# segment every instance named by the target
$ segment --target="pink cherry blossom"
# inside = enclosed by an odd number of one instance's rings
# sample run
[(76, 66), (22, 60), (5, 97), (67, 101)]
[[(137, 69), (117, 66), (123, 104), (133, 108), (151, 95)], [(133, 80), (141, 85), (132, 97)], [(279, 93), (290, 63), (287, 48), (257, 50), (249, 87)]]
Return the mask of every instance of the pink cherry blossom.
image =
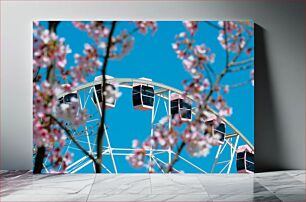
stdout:
[(194, 21), (184, 21), (183, 23), (192, 36), (194, 36), (194, 35), (198, 28), (198, 22)]
[(176, 42), (172, 44), (172, 48), (176, 53), (178, 58), (182, 60), (183, 65), (188, 72), (193, 76), (200, 74), (200, 71), (204, 69), (204, 65), (208, 64), (209, 63), (214, 63), (215, 58), (215, 54), (211, 52), (210, 48), (209, 48), (204, 44), (199, 44), (195, 45), (194, 43), (195, 43), (193, 39), (189, 38), (185, 31), (176, 36)]
[[(246, 42), (246, 37), (244, 33), (247, 31), (249, 33), (249, 29), (253, 29), (252, 25), (248, 21), (244, 22), (230, 21), (219, 21), (219, 26), (222, 28), (219, 33), (218, 38), (219, 41), (222, 47), (228, 51), (233, 52), (237, 52), (243, 48), (245, 46)], [(248, 55), (251, 50), (252, 49), (247, 49), (247, 53)], [(224, 28), (226, 32), (226, 37), (225, 35)], [(226, 43), (227, 41), (227, 45), (226, 47)]]
[(82, 125), (85, 124), (88, 117), (86, 109), (82, 110), (80, 110), (79, 105), (79, 100), (75, 98), (71, 98), (70, 102), (68, 103), (64, 103), (60, 104), (57, 108), (56, 115), (56, 117), (64, 120), (69, 123), (70, 126), (74, 128), (77, 128)]
[(55, 33), (43, 28), (43, 27), (38, 25), (40, 24), (34, 23), (33, 40), (33, 62), (34, 70), (38, 71), (36, 70), (39, 68), (46, 68), (50, 66), (51, 65), (53, 65), (57, 68), (62, 72), (64, 72), (64, 69), (67, 63), (67, 59), (66, 58), (67, 54), (71, 53), (71, 50), (68, 45), (65, 44), (65, 39), (63, 38), (59, 38)]
[[(121, 59), (125, 56), (132, 50), (134, 43), (134, 38), (125, 30), (124, 29), (121, 33), (111, 39), (113, 44), (111, 48), (110, 58), (115, 59)], [(106, 47), (106, 43), (104, 42), (102, 42), (100, 46), (101, 47)]]
[(72, 78), (73, 78), (75, 83), (82, 83), (86, 82), (86, 79), (88, 75), (93, 74), (97, 71), (97, 69), (101, 67), (102, 63), (99, 58), (97, 49), (89, 44), (85, 44), (83, 52), (84, 56), (77, 54), (74, 55), (76, 66), (72, 67), (71, 74)]
[(72, 22), (75, 27), (83, 31), (87, 32), (90, 37), (94, 39), (96, 43), (98, 43), (102, 40), (108, 37), (108, 36), (110, 32), (109, 28), (106, 26), (104, 21), (95, 21), (85, 22), (76, 21)]
[(157, 23), (154, 21), (135, 21), (136, 25), (139, 30), (139, 32), (145, 35), (149, 30), (150, 28), (154, 34), (157, 30)]
[(145, 164), (145, 159), (146, 153), (144, 149), (140, 148), (138, 149), (136, 149), (133, 154), (130, 155), (126, 157), (126, 158), (133, 167), (138, 168), (143, 167)]

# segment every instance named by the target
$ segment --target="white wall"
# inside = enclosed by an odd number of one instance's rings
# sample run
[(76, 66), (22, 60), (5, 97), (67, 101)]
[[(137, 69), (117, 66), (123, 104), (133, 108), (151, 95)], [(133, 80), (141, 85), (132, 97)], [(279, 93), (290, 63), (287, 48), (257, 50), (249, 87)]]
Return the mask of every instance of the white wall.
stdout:
[(111, 1), (72, 2), (48, 1), (1, 1), (1, 144), (0, 148), (1, 156), (1, 169), (32, 169), (32, 113), (31, 109), (32, 103), (32, 67), (31, 63), (32, 53), (31, 48), (32, 40), (31, 21), (37, 19), (64, 19), (68, 20), (75, 19), (116, 19), (120, 20), (141, 19), (175, 20), (184, 19), (204, 20), (211, 19), (253, 19), (259, 26), (256, 30), (259, 36), (255, 37), (256, 49), (256, 85), (255, 124), (256, 128), (255, 135), (256, 167), (259, 171), (281, 169), (305, 169), (305, 87), (304, 83), (305, 77), (305, 43), (304, 38), (305, 34), (304, 1), (250, 1), (229, 0), (221, 1)]

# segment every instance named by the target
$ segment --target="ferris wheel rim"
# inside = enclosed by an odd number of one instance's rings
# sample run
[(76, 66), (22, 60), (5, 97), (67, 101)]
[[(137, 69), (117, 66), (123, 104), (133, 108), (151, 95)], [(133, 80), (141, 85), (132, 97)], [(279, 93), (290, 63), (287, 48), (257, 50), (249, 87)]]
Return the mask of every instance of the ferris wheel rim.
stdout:
[[(120, 87), (125, 88), (132, 88), (132, 85), (127, 85), (131, 83), (131, 84), (135, 83), (145, 85), (150, 85), (154, 87), (158, 87), (161, 89), (155, 93), (154, 91), (154, 95), (161, 97), (164, 99), (169, 99), (165, 96), (162, 96), (162, 93), (165, 92), (170, 91), (176, 93), (182, 96), (184, 92), (180, 90), (170, 86), (161, 83), (148, 80), (144, 79), (130, 78), (107, 78), (105, 83), (116, 84)], [(57, 98), (60, 98), (72, 92), (77, 92), (85, 89), (90, 88), (96, 85), (102, 84), (103, 80), (98, 80), (100, 81), (94, 81), (85, 83), (75, 87), (70, 91), (63, 92), (57, 95)], [(254, 145), (246, 138), (244, 134), (237, 129), (233, 124), (224, 117), (220, 117), (222, 121), (230, 127), (237, 135), (241, 137), (248, 146), (254, 151)], [(212, 113), (216, 115), (218, 115), (218, 113), (212, 109), (208, 106), (207, 105), (207, 110)], [(187, 95), (187, 98), (196, 103), (198, 102), (191, 97), (192, 96)]]

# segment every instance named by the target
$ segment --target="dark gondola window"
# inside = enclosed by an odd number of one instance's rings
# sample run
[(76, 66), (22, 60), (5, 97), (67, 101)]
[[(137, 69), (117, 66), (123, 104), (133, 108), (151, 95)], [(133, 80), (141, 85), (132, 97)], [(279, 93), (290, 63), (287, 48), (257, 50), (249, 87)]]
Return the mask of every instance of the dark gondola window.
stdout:
[(254, 172), (255, 168), (254, 163), (254, 154), (247, 152), (246, 155), (246, 162), (247, 170)]
[[(101, 92), (102, 88), (101, 90), (102, 85), (98, 84), (99, 85), (95, 85), (95, 88), (96, 92), (99, 102), (102, 102), (102, 93)], [(96, 96), (94, 92), (93, 91), (93, 95), (94, 103), (98, 102), (96, 100)]]
[(152, 106), (153, 106), (154, 102), (154, 91), (153, 87), (145, 86), (141, 86), (141, 90), (143, 105)]
[(255, 167), (254, 163), (247, 162), (246, 165), (247, 168), (246, 168), (248, 171), (255, 172)]
[(148, 86), (144, 86), (140, 85), (138, 86), (134, 86), (133, 89), (132, 94), (133, 92), (133, 106), (141, 106), (143, 105), (152, 107), (154, 104), (154, 91), (153, 87)]
[(78, 96), (77, 93), (70, 93), (66, 95), (65, 94), (64, 101), (66, 103), (70, 103), (72, 98), (76, 98), (77, 100)]
[(179, 99), (174, 99), (176, 100), (172, 100), (171, 103), (171, 112), (172, 118), (177, 114), (179, 113)]
[(180, 109), (181, 117), (187, 119), (191, 119), (191, 104), (190, 104), (186, 102), (182, 99), (180, 99)]
[(220, 123), (216, 129), (215, 128), (215, 132), (221, 135), (220, 141), (222, 141), (223, 143), (225, 136), (225, 124), (224, 123)]
[(244, 160), (245, 152), (240, 152), (242, 153), (237, 153), (237, 157), (236, 164), (237, 170), (244, 170), (245, 168), (245, 162)]
[[(95, 88), (98, 99), (101, 104), (102, 100), (102, 85), (98, 84), (99, 85), (95, 85)], [(116, 89), (115, 86), (114, 86), (110, 84), (106, 84), (106, 88), (107, 86), (111, 86), (114, 91)], [(108, 102), (106, 102), (106, 103), (114, 105), (116, 101), (117, 100), (115, 100), (114, 99), (112, 103)], [(94, 92), (93, 94), (93, 98), (95, 103), (96, 103), (96, 97)]]
[(138, 86), (133, 87), (132, 94), (133, 94), (132, 98), (133, 96), (133, 104), (134, 106), (138, 106), (142, 104), (141, 101), (141, 97), (140, 90), (141, 92), (141, 87), (140, 85)]

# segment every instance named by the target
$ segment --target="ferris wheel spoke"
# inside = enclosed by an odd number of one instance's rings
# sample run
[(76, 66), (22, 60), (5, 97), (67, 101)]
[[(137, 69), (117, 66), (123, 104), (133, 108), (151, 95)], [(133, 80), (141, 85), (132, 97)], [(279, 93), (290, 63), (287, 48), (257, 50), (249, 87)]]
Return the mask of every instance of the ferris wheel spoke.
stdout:
[[(163, 161), (155, 156), (153, 157), (159, 162), (165, 165), (166, 166), (168, 166), (168, 164)], [(171, 168), (178, 173), (182, 173), (173, 167)]]
[[(203, 173), (208, 173), (202, 169), (191, 162), (186, 159), (180, 155), (178, 155), (178, 159), (179, 158), (184, 161), (190, 165)], [(175, 155), (175, 154), (172, 150), (172, 154)]]

